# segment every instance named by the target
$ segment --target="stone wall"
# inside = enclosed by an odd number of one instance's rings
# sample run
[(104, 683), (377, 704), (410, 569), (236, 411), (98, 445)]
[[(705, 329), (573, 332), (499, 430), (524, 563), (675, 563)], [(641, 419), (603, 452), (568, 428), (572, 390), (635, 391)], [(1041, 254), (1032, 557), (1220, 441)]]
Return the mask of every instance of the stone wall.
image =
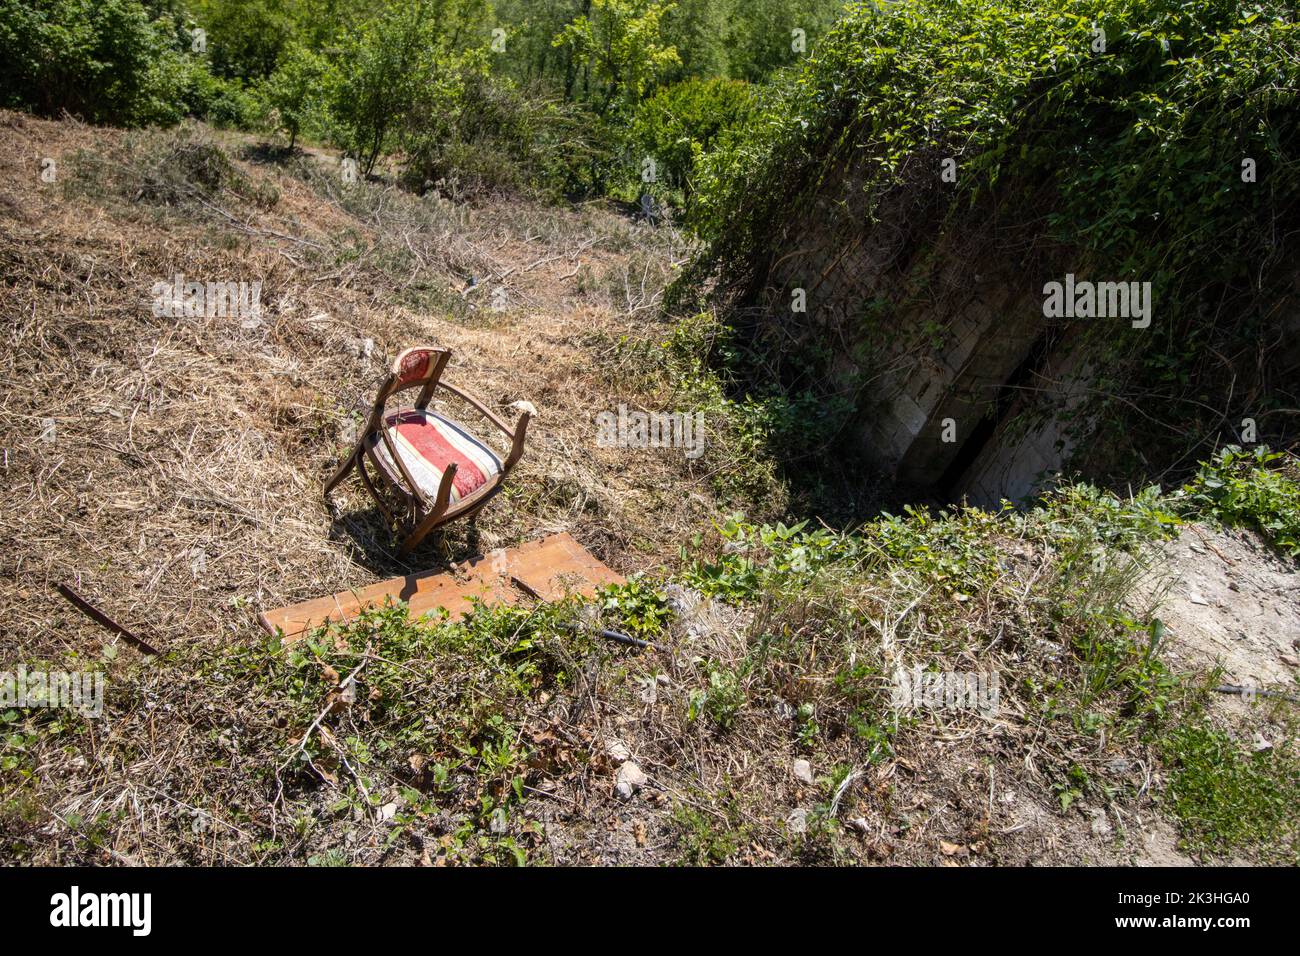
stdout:
[[(1051, 355), (1035, 356), (1048, 327), (1042, 313), (1042, 270), (1027, 267), (1034, 251), (1019, 236), (997, 236), (994, 222), (934, 227), (934, 185), (900, 188), (883, 199), (874, 222), (866, 227), (866, 198), (860, 188), (842, 183), (822, 190), (821, 198), (802, 216), (796, 215), (777, 241), (766, 286), (760, 297), (762, 311), (798, 339), (818, 338), (836, 350), (831, 376), (847, 384), (860, 376), (867, 384), (857, 400), (861, 415), (855, 431), (858, 444), (881, 470), (899, 481), (956, 496), (969, 489), (984, 499), (1025, 496), (1033, 487), (1027, 476), (1060, 467), (1059, 434), (1053, 429), (997, 452), (967, 447), (1000, 432), (988, 418), (1007, 403), (1003, 389), (1030, 362), (1050, 361)], [(804, 289), (806, 313), (792, 312), (792, 292)], [(854, 356), (854, 347), (866, 342), (865, 355)], [(1054, 373), (1067, 375), (1070, 369), (1058, 362)], [(963, 464), (978, 452), (978, 463)]]

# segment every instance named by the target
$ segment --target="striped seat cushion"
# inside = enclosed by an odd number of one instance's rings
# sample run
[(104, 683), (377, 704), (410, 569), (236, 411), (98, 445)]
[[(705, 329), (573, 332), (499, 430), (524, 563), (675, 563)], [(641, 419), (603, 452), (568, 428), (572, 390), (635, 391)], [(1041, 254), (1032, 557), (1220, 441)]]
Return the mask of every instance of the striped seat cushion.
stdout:
[[(493, 451), (458, 425), (426, 409), (410, 409), (389, 414), (386, 418), (386, 427), (393, 444), (414, 481), (430, 500), (436, 497), (444, 471), (451, 462), (457, 463), (457, 471), (453, 480), (450, 502), (455, 503), (470, 495), (502, 471), (502, 462)], [(400, 476), (402, 472), (393, 464), (387, 445), (376, 433), (369, 439), (369, 445), (391, 475)]]

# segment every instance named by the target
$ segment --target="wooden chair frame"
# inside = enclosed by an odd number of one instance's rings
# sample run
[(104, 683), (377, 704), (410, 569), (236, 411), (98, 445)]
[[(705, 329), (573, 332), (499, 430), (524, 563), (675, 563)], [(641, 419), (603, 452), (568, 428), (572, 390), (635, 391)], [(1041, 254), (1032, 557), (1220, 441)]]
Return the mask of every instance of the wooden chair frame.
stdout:
[[(403, 556), (411, 552), (430, 531), (452, 520), (475, 515), (499, 490), (522, 456), (531, 412), (523, 410), (513, 430), (480, 400), (441, 379), (451, 354), (449, 350), (428, 346), (407, 348), (396, 357), (389, 375), (382, 383), (366, 425), (351, 453), (323, 488), (326, 497), (356, 466), (362, 482), (390, 523), (411, 527), (399, 550)], [(414, 481), (388, 433), (386, 409), (389, 399), (400, 393), (419, 388), (416, 404), (396, 410), (426, 410), (439, 387), (467, 402), (506, 436), (512, 446), (499, 472), (474, 491), (453, 504), (450, 499), (457, 467), (453, 461), (443, 473), (437, 493), (431, 500)], [(381, 480), (405, 504), (405, 514), (394, 515), (365, 468), (367, 458)], [(380, 440), (384, 443), (393, 468), (374, 452)]]

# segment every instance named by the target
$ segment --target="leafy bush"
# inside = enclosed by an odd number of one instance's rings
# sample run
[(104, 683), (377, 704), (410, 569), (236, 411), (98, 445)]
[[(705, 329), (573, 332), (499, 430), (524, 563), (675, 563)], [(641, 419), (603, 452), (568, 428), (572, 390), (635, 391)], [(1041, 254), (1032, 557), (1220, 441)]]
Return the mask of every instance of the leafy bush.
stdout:
[(1112, 548), (1127, 552), (1138, 550), (1145, 543), (1174, 534), (1182, 523), (1176, 503), (1163, 494), (1159, 486), (1151, 485), (1126, 498), (1085, 483), (1067, 483), (1047, 493), (1035, 507), (1018, 522), (1022, 528), (1052, 541), (1060, 549), (1080, 540), (1088, 542), (1091, 549)]
[(741, 80), (709, 79), (690, 79), (661, 90), (638, 106), (629, 134), (630, 145), (637, 155), (654, 157), (660, 182), (670, 189), (680, 191), (688, 207), (694, 188), (694, 171), (701, 157), (731, 130), (745, 122), (753, 106), (754, 97), (749, 85)]
[(220, 127), (244, 129), (252, 129), (262, 124), (268, 108), (265, 100), (256, 90), (236, 81), (213, 75), (198, 61), (192, 58), (185, 58), (184, 63), (184, 85), (179, 105), (181, 113), (201, 119)]
[[(1300, 40), (1291, 4), (1267, 1), (1248, 11), (1233, 0), (1218, 0), (1194, 5), (1168, 0), (1002, 2), (997, 0), (915, 0), (853, 7), (831, 32), (803, 71), (770, 95), (752, 132), (713, 159), (704, 182), (715, 255), (741, 260), (758, 253), (776, 223), (797, 206), (797, 196), (819, 186), (821, 174), (861, 151), (869, 152), (876, 175), (870, 191), (898, 182), (905, 163), (918, 151), (939, 148), (962, 159), (961, 188), (969, 197), (1006, 181), (1042, 177), (1057, 184), (1063, 203), (1051, 219), (1059, 238), (1080, 245), (1128, 273), (1131, 267), (1163, 284), (1173, 279), (1166, 246), (1151, 247), (1156, 236), (1222, 270), (1233, 265), (1207, 253), (1222, 248), (1222, 233), (1206, 225), (1212, 220), (1243, 239), (1262, 208), (1300, 189), (1295, 182), (1277, 185), (1284, 192), (1223, 187), (1235, 180), (1243, 154), (1255, 157), (1262, 168), (1289, 169), (1287, 144), (1296, 134), (1294, 85), (1281, 82), (1298, 74), (1293, 51)], [(1105, 53), (1094, 53), (1093, 24), (1108, 37)]]
[(1300, 479), (1300, 471), (1296, 459), (1261, 446), (1247, 452), (1236, 446), (1227, 446), (1213, 459), (1201, 465), (1194, 479), (1179, 492), (1178, 498), (1187, 511), (1227, 524), (1251, 528), (1259, 532), (1277, 549), (1293, 558), (1300, 557)]
[(179, 47), (173, 22), (164, 18), (152, 22), (144, 5), (133, 0), (0, 0), (0, 103), (54, 116), (64, 110), (92, 122), (131, 125), (177, 122), (184, 114), (185, 97), (193, 88), (192, 65)]
[(444, 66), (435, 96), (419, 106), (407, 136), (403, 178), (412, 189), (421, 190), (441, 181), (460, 198), (482, 193), (537, 194), (552, 198), (589, 195), (603, 191), (612, 171), (615, 150), (610, 130), (599, 118), (580, 107), (525, 93), (510, 81), (489, 74), (482, 56), (472, 56)]
[(718, 528), (724, 544), (722, 552), (715, 560), (695, 560), (683, 574), (683, 581), (701, 593), (732, 602), (754, 601), (766, 594), (799, 591), (808, 587), (823, 571), (861, 556), (864, 551), (863, 540), (856, 536), (840, 534), (824, 528), (808, 531), (806, 520), (790, 526), (783, 524), (755, 526), (735, 515)]

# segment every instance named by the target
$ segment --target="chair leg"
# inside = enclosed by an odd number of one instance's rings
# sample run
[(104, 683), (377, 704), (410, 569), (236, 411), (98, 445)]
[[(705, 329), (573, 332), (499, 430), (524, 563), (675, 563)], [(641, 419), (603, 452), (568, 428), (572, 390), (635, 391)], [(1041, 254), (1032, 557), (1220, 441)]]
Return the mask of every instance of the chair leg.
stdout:
[(358, 454), (355, 450), (340, 467), (324, 487), (323, 495), (328, 497), (332, 491), (350, 472), (357, 463)]
[(432, 508), (418, 523), (401, 547), (399, 554), (404, 557), (417, 546), (428, 533), (445, 519), (450, 505), (450, 494), (458, 468), (457, 463), (451, 462), (443, 473), (438, 492)]
[(436, 527), (440, 524), (446, 509), (444, 508), (440, 513), (436, 508), (420, 522), (402, 544), (399, 550), (399, 557), (405, 557), (416, 548), (425, 537)]
[(388, 524), (392, 526), (397, 524), (395, 517), (383, 498), (366, 469), (364, 457), (359, 455), (357, 459), (357, 470), (363, 484)]

